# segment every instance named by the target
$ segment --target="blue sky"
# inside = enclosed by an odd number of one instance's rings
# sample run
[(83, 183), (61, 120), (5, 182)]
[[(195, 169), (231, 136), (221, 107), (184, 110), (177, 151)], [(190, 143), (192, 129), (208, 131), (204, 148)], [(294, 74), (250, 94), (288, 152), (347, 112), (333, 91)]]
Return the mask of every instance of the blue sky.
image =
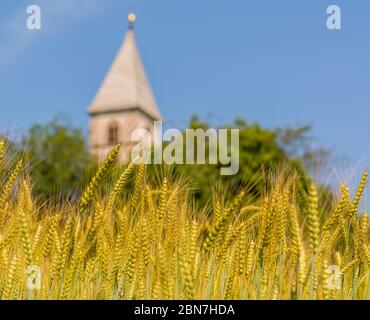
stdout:
[[(337, 154), (345, 154), (352, 159), (364, 159), (370, 155), (370, 39), (370, 1), (313, 0), (307, 1), (285, 0), (145, 0), (140, 1), (104, 0), (2, 0), (0, 4), (0, 130), (25, 131), (33, 122), (44, 123), (59, 114), (68, 115), (74, 125), (81, 127), (86, 133), (88, 121), (86, 110), (120, 46), (127, 28), (126, 16), (132, 9), (139, 15), (136, 27), (138, 45), (163, 115), (170, 127), (184, 127), (193, 113), (215, 124), (227, 123), (239, 115), (249, 121), (258, 121), (268, 128), (312, 124), (319, 144), (332, 148)], [(32, 31), (25, 29), (26, 9), (29, 4), (40, 4), (42, 11), (42, 31)], [(329, 31), (326, 27), (326, 8), (331, 4), (338, 4), (342, 10), (343, 30)]]

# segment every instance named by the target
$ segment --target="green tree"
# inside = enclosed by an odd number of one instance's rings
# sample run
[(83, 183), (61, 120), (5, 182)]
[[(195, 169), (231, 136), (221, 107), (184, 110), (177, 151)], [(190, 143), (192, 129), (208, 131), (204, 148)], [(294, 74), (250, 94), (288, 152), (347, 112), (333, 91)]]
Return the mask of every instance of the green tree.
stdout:
[[(224, 126), (224, 128), (234, 128), (239, 129), (239, 172), (234, 176), (220, 176), (220, 165), (185, 165), (179, 166), (179, 171), (192, 180), (196, 190), (197, 196), (203, 204), (209, 199), (212, 194), (209, 181), (220, 181), (222, 185), (228, 188), (233, 188), (234, 194), (238, 192), (242, 188), (248, 188), (248, 194), (254, 197), (259, 195), (268, 183), (273, 172), (280, 169), (285, 166), (295, 170), (301, 175), (303, 184), (308, 178), (306, 162), (318, 164), (319, 158), (322, 154), (311, 146), (308, 135), (310, 128), (306, 126), (294, 129), (289, 128), (283, 129), (267, 129), (256, 123), (251, 124), (242, 119), (238, 118), (234, 123)], [(196, 129), (200, 128), (205, 130), (209, 128), (209, 124), (199, 121), (198, 117), (193, 117), (190, 121), (189, 128)]]
[(24, 142), (24, 150), (29, 158), (31, 164), (30, 169), (35, 187), (36, 192), (48, 195), (52, 194), (56, 192), (62, 195), (71, 195), (80, 189), (81, 184), (82, 186), (83, 175), (86, 171), (89, 161), (88, 154), (84, 137), (81, 131), (64, 122), (59, 118), (45, 125), (33, 125), (29, 130)]

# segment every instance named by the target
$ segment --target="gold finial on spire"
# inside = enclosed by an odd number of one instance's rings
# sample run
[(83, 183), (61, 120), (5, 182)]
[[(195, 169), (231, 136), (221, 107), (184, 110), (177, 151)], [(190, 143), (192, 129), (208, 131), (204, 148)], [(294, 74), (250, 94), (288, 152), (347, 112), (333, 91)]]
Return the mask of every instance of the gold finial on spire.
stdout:
[(129, 25), (130, 29), (132, 29), (136, 20), (137, 17), (136, 16), (134, 13), (130, 13), (128, 16)]

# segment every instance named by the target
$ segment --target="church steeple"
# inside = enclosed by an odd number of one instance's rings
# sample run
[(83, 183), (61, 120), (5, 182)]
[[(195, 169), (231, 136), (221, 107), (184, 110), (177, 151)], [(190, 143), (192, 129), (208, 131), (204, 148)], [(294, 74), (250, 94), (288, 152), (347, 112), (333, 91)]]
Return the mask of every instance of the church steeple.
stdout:
[(121, 162), (127, 161), (129, 153), (135, 142), (131, 140), (132, 134), (135, 129), (145, 129), (150, 131), (152, 138), (155, 134), (154, 121), (162, 119), (148, 79), (137, 48), (134, 30), (134, 24), (136, 20), (136, 15), (131, 13), (128, 17), (128, 30), (123, 43), (95, 98), (88, 109), (90, 116), (90, 125), (89, 140), (90, 152), (95, 155), (102, 161), (116, 143), (122, 143)]
[(134, 109), (139, 109), (154, 120), (161, 120), (162, 118), (160, 113), (147, 76), (138, 51), (135, 38), (134, 28), (134, 24), (136, 20), (136, 15), (132, 13), (128, 16), (129, 27), (124, 41), (94, 100), (88, 109), (89, 114), (96, 114), (104, 112), (110, 112)]

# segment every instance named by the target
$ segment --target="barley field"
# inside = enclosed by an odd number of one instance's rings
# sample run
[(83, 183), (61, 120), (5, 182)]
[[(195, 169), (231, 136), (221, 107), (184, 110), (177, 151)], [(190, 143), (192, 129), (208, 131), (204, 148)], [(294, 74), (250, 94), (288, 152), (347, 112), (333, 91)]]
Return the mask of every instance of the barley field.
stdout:
[[(129, 164), (122, 169), (118, 178), (114, 179), (108, 175), (108, 169), (114, 166), (120, 147), (116, 147), (100, 167), (80, 198), (75, 201), (66, 201), (59, 206), (40, 202), (32, 191), (32, 178), (27, 173), (24, 160), (10, 160), (4, 153), (4, 143), (0, 143), (0, 164), (10, 168), (1, 178), (0, 211), (0, 299), (102, 299), (340, 299), (368, 299), (370, 278), (369, 221), (367, 214), (359, 211), (359, 205), (368, 177), (366, 171), (353, 198), (346, 186), (342, 185), (335, 201), (324, 214), (320, 205), (318, 189), (313, 181), (305, 191), (300, 186), (295, 172), (283, 172), (274, 178), (261, 197), (252, 201), (247, 197), (248, 189), (233, 197), (229, 197), (227, 190), (215, 191), (208, 208), (200, 208), (195, 204), (191, 191), (185, 182), (165, 174), (160, 178), (151, 176), (144, 165)], [(110, 192), (100, 193), (100, 187), (105, 180), (111, 180)], [(39, 268), (38, 279), (33, 279), (29, 269)]]

